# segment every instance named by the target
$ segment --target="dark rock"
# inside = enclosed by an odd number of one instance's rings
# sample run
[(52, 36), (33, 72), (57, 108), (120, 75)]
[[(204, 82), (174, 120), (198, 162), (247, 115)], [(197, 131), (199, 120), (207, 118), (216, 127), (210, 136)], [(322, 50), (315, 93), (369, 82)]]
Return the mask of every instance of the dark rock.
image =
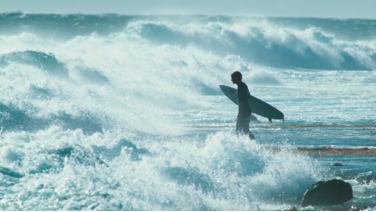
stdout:
[(314, 206), (319, 206), (332, 205), (341, 204), (352, 199), (353, 197), (353, 193), (351, 185), (342, 180), (336, 179), (331, 179), (333, 180), (321, 181), (315, 184), (303, 194), (302, 206), (305, 207), (309, 205)]

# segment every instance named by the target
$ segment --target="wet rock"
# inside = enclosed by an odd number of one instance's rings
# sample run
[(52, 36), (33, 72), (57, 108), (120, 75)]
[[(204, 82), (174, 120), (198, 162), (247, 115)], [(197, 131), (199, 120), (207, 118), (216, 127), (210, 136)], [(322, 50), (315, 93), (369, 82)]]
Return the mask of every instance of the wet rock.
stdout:
[(309, 205), (313, 206), (317, 206), (334, 205), (341, 204), (352, 199), (353, 197), (353, 193), (351, 185), (342, 180), (336, 179), (331, 179), (333, 180), (321, 181), (315, 184), (303, 194), (302, 206), (305, 207)]

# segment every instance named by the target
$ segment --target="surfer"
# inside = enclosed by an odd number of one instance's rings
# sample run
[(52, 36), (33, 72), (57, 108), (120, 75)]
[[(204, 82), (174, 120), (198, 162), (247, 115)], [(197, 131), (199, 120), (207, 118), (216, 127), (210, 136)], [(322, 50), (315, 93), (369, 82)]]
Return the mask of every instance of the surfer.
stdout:
[(238, 113), (236, 128), (236, 132), (239, 134), (247, 134), (251, 140), (255, 139), (254, 135), (250, 132), (249, 128), (249, 124), (251, 116), (252, 111), (250, 106), (248, 102), (249, 92), (247, 85), (243, 82), (242, 81), (242, 74), (238, 71), (236, 71), (231, 74), (231, 81), (238, 86), (237, 94), (238, 98), (238, 104), (239, 108)]

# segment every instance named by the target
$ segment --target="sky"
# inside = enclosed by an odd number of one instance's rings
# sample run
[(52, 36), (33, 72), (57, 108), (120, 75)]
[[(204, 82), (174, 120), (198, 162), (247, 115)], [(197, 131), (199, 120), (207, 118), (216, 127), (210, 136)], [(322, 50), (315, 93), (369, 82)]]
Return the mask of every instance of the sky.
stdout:
[(357, 18), (376, 19), (376, 0), (0, 0), (0, 13), (20, 11), (30, 13), (57, 13), (62, 14), (73, 13), (94, 14), (113, 13), (129, 15), (168, 15), (191, 14), (214, 15), (241, 16), (288, 17), (314, 17), (337, 18)]

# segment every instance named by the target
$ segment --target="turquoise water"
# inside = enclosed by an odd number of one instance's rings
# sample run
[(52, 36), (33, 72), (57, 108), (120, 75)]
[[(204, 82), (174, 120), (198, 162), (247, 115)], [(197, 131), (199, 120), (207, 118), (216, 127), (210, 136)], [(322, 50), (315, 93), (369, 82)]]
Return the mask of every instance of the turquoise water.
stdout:
[[(376, 119), (376, 43), (372, 33), (376, 20), (340, 19), (271, 18), (184, 16), (61, 15), (55, 14), (47, 15), (12, 13), (2, 13), (0, 17), (0, 180), (0, 209), (5, 210), (283, 210), (295, 207), (302, 210), (375, 210), (375, 154), (304, 154), (295, 152), (299, 147), (316, 148), (326, 147), (355, 149), (362, 148), (375, 149)], [(231, 86), (230, 75), (235, 70), (241, 71), (251, 94), (280, 109), (285, 115), (285, 122), (276, 119), (270, 124), (267, 119), (256, 115), (257, 121), (251, 123), (251, 130), (256, 137), (256, 141), (236, 136), (234, 130), (238, 107), (220, 92), (219, 84)], [(354, 190), (354, 199), (339, 206), (301, 208), (300, 203), (303, 193), (316, 181), (339, 177), (350, 183)], [(335, 162), (345, 166), (336, 167)]]

